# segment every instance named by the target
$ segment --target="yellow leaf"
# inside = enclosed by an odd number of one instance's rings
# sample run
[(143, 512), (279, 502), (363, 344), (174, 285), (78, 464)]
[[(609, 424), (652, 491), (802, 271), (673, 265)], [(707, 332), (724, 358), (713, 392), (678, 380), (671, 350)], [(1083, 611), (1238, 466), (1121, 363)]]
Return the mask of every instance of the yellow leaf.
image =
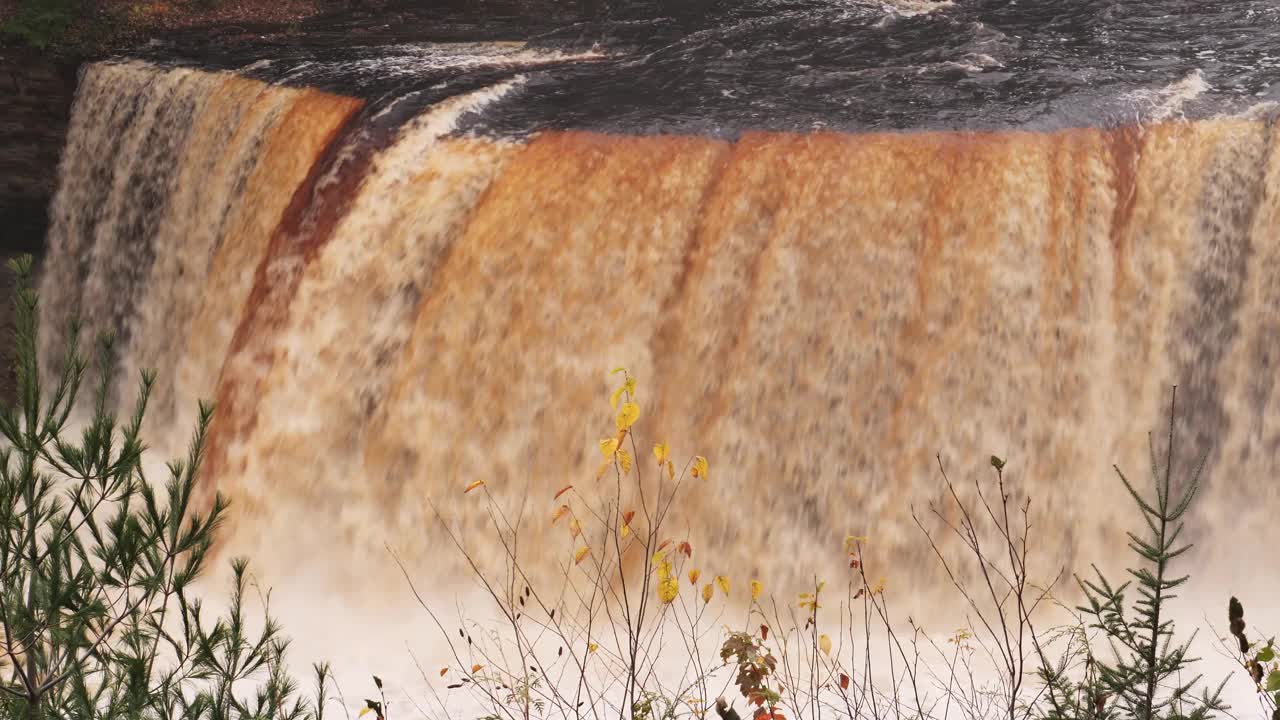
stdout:
[(477, 488), (482, 486), (487, 483), (483, 480), (476, 480), (466, 486), (464, 490), (464, 494), (466, 494)]
[(659, 581), (657, 592), (660, 600), (663, 604), (670, 604), (675, 600), (678, 594), (678, 582), (676, 578), (672, 576), (668, 576)]
[(605, 460), (598, 469), (596, 477), (597, 480), (600, 480), (604, 475), (612, 466), (612, 460)]
[(471, 669), (472, 673), (476, 673), (483, 669), (484, 666), (480, 664), (474, 664)]
[(871, 592), (874, 594), (879, 594), (884, 592), (885, 586), (885, 582), (882, 577), (872, 589)]
[(570, 519), (569, 530), (571, 537), (576, 539), (582, 532), (581, 524), (576, 517)]
[(600, 450), (605, 460), (612, 459), (618, 448), (618, 440), (613, 438), (603, 439), (599, 442)]
[(561, 505), (553, 512), (552, 521), (553, 525), (557, 523), (563, 517), (569, 513), (570, 509), (568, 505)]
[(588, 555), (590, 551), (588, 546), (581, 546), (575, 553), (575, 564), (580, 564)]
[(616, 389), (610, 396), (610, 403), (612, 408), (616, 410), (621, 397), (625, 390), (625, 386)]
[(616, 426), (621, 431), (629, 429), (638, 419), (640, 415), (640, 408), (636, 403), (632, 402), (624, 403), (616, 418)]
[(595, 653), (599, 648), (598, 644), (593, 642), (589, 642), (587, 648), (589, 653)]
[(668, 475), (669, 479), (674, 480), (674, 465), (672, 461), (668, 460), (667, 463), (667, 467)]
[(705, 603), (709, 603), (712, 598), (714, 594), (714, 584), (708, 583), (703, 587), (702, 594)]
[(725, 576), (716, 576), (715, 581), (716, 583), (724, 594), (728, 595), (730, 591), (730, 584), (729, 579)]
[(657, 569), (658, 576), (660, 581), (664, 581), (673, 577), (674, 576), (672, 563), (668, 560), (664, 559), (659, 565)]
[(620, 530), (620, 536), (625, 539), (631, 535), (631, 530), (629, 525), (624, 525)]
[(690, 570), (688, 574), (688, 578), (691, 584), (696, 586), (700, 577), (700, 570), (695, 568)]
[(696, 456), (693, 468), (691, 473), (694, 478), (699, 477), (706, 479), (708, 475), (708, 462), (706, 458), (702, 456)]
[(669, 444), (660, 442), (654, 445), (653, 452), (660, 466), (666, 462), (669, 454)]
[(626, 367), (620, 366), (613, 369), (610, 373), (611, 376), (620, 372), (626, 373)]
[(819, 638), (818, 642), (820, 650), (826, 655), (830, 655), (832, 648), (832, 642), (829, 636), (823, 633)]
[(372, 708), (366, 706), (359, 712), (358, 717), (362, 717), (370, 712), (371, 712)]
[(844, 548), (846, 553), (855, 553), (859, 545), (869, 542), (869, 538), (865, 536), (856, 536), (850, 535), (845, 537), (844, 542)]
[(633, 464), (632, 458), (628, 451), (621, 449), (617, 451), (617, 457), (620, 465), (623, 472), (630, 472)]
[(655, 568), (660, 566), (665, 560), (666, 555), (664, 549), (660, 549), (655, 552), (651, 559), (651, 563)]
[(752, 580), (750, 585), (751, 587), (751, 597), (752, 601), (758, 601), (762, 593), (763, 588), (761, 582), (757, 580)]

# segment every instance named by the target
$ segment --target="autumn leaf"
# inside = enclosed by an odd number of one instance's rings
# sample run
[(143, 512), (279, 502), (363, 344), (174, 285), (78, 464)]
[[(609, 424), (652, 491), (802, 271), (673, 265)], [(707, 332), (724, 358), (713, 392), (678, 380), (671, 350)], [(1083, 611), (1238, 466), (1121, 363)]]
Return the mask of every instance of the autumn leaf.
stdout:
[(635, 514), (635, 510), (628, 510), (623, 513), (622, 518), (622, 523), (624, 526), (630, 524)]
[(669, 480), (674, 480), (674, 465), (672, 461), (668, 460), (667, 463), (667, 472)]
[(362, 708), (360, 712), (358, 713), (358, 717), (362, 717), (372, 711), (371, 707), (365, 706), (367, 707)]
[(471, 669), (472, 673), (478, 673), (485, 667), (481, 664), (474, 664)]
[(661, 442), (654, 445), (653, 452), (660, 466), (667, 461), (669, 453), (669, 444)]
[(691, 544), (687, 541), (681, 541), (678, 546), (678, 551), (682, 553), (687, 557), (691, 557), (692, 553), (692, 549)]
[(709, 603), (712, 598), (714, 594), (714, 584), (708, 583), (703, 587), (702, 594), (705, 603)]
[(439, 671), (439, 675), (442, 676), (442, 677), (448, 673), (449, 669), (448, 667), (442, 667)]
[(632, 468), (633, 464), (632, 458), (629, 452), (623, 449), (619, 449), (616, 454), (620, 465), (623, 472), (630, 472)]
[(661, 542), (657, 548), (655, 552), (660, 552), (666, 549), (670, 545), (672, 541), (670, 539), (666, 539)]
[(839, 683), (842, 690), (848, 690), (850, 683), (850, 678), (846, 673), (841, 673), (840, 676)]
[(564, 494), (568, 491), (573, 488), (573, 484), (564, 487), (557, 491), (553, 499), (558, 499)]
[(819, 649), (826, 655), (830, 655), (832, 648), (832, 642), (829, 636), (825, 634), (821, 634), (818, 640)]
[(588, 555), (590, 551), (588, 546), (581, 546), (575, 553), (575, 564), (580, 564)]
[(696, 586), (699, 580), (701, 575), (700, 570), (695, 568), (690, 570), (688, 574), (688, 578), (691, 584), (692, 585)]
[(552, 516), (552, 521), (553, 525), (570, 512), (570, 509), (568, 505), (560, 505), (554, 512)]
[(751, 598), (753, 602), (758, 601), (762, 593), (763, 587), (761, 582), (757, 580), (752, 580), (750, 584), (751, 590)]
[(663, 604), (670, 604), (675, 600), (679, 592), (677, 579), (673, 576), (669, 575), (659, 581), (658, 588), (658, 597)]
[(571, 538), (576, 539), (582, 532), (582, 528), (579, 520), (575, 517), (570, 519), (569, 527), (569, 531)]
[(588, 653), (595, 653), (599, 648), (598, 644), (593, 642), (589, 642), (587, 647)]
[(635, 402), (628, 402), (623, 404), (616, 418), (616, 425), (619, 431), (623, 431), (629, 429), (638, 419), (640, 415), (640, 408)]
[(727, 576), (716, 576), (715, 581), (718, 586), (725, 595), (728, 595), (730, 591), (730, 582)]
[(691, 473), (693, 477), (706, 479), (708, 475), (708, 462), (706, 458), (702, 456), (696, 456)]
[(625, 386), (616, 389), (610, 396), (610, 403), (612, 408), (616, 410), (622, 395), (625, 390)]
[(464, 495), (486, 484), (486, 481), (482, 480), (476, 480), (467, 485), (464, 491)]
[(618, 366), (611, 371), (609, 375), (613, 375), (619, 373), (625, 373), (627, 369), (623, 366)]
[(619, 442), (616, 438), (600, 439), (599, 446), (600, 450), (605, 460), (611, 460), (618, 448)]
[(768, 639), (769, 629), (767, 625), (762, 624), (760, 627), (760, 632), (762, 641)]
[(852, 554), (857, 552), (859, 546), (868, 542), (869, 542), (869, 537), (863, 536), (856, 536), (850, 535), (845, 537), (844, 542), (844, 548), (846, 553)]

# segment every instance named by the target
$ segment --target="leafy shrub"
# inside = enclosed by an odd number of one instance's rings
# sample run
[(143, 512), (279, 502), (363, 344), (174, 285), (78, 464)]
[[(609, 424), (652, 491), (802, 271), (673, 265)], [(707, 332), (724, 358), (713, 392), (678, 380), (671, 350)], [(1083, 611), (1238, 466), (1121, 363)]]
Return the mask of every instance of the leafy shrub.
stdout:
[[(79, 331), (72, 323), (63, 361), (52, 387), (44, 387), (36, 350), (37, 298), (29, 283), (30, 256), (9, 263), (21, 278), (16, 300), (14, 341), (18, 392), (17, 406), (0, 412), (0, 643), (0, 717), (46, 718), (227, 720), (245, 718), (320, 718), (325, 697), (329, 669), (318, 665), (315, 703), (301, 700), (283, 665), (288, 642), (268, 613), (259, 632), (251, 634), (246, 614), (247, 562), (233, 561), (234, 581), (227, 616), (209, 622), (193, 590), (228, 504), (219, 496), (207, 514), (197, 513), (191, 504), (213, 408), (203, 405), (187, 457), (168, 464), (169, 480), (157, 490), (143, 473), (144, 446), (139, 435), (155, 375), (144, 371), (133, 415), (121, 422), (106, 409), (112, 355), (110, 339), (99, 341), (91, 417), (77, 438), (70, 426), (89, 364), (78, 351)], [(254, 692), (244, 695), (245, 684), (260, 681)]]
[[(435, 696), (441, 717), (457, 716), (450, 692), (458, 691), (483, 708), (483, 720), (618, 716), (632, 720), (702, 719), (713, 709), (724, 720), (741, 720), (726, 692), (732, 687), (756, 720), (817, 720), (825, 716), (874, 720), (906, 718), (1108, 719), (1118, 718), (1203, 720), (1224, 711), (1220, 686), (1200, 691), (1187, 641), (1178, 641), (1167, 607), (1185, 578), (1171, 570), (1188, 546), (1179, 542), (1183, 519), (1198, 490), (1199, 469), (1180, 485), (1173, 478), (1175, 404), (1171, 405), (1169, 447), (1162, 465), (1152, 442), (1153, 491), (1146, 495), (1116, 470), (1143, 516), (1147, 533), (1130, 533), (1133, 584), (1112, 585), (1103, 574), (1076, 582), (1087, 604), (1073, 610), (1053, 595), (1066, 567), (1044, 581), (1030, 568), (1031, 501), (1010, 487), (1005, 460), (992, 456), (993, 479), (966, 490), (953, 483), (938, 457), (945, 502), (929, 506), (929, 518), (912, 514), (957, 592), (969, 623), (940, 642), (910, 619), (896, 620), (883, 581), (871, 582), (863, 559), (867, 537), (848, 537), (843, 545), (851, 570), (842, 590), (833, 592), (821, 581), (791, 601), (766, 596), (758, 579), (737, 597), (746, 617), (729, 622), (731, 578), (702, 572), (691, 545), (665, 532), (666, 514), (694, 479), (709, 479), (709, 461), (697, 456), (678, 470), (665, 443), (645, 447), (636, 436), (640, 414), (636, 379), (620, 367), (621, 383), (611, 398), (617, 432), (598, 443), (604, 459), (594, 480), (566, 486), (550, 499), (548, 523), (564, 527), (570, 543), (551, 581), (533, 576), (520, 553), (524, 512), (508, 518), (483, 480), (461, 489), (482, 503), (505, 563), (497, 574), (484, 571), (457, 532), (450, 531), (503, 621), (497, 629), (462, 614), (456, 632), (418, 596), (448, 643), (452, 660), (438, 671), (446, 692)], [(1280, 691), (1280, 668), (1272, 645), (1244, 647), (1246, 667), (1274, 669), (1275, 689)], [(1038, 625), (1048, 604), (1070, 612), (1073, 623), (1044, 629)], [(714, 651), (704, 652), (709, 638), (716, 638)]]

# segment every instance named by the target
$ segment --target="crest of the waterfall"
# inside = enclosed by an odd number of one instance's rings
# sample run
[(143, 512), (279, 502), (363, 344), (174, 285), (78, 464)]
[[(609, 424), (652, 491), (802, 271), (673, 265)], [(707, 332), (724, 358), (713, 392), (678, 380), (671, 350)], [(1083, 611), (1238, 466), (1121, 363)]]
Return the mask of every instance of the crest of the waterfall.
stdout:
[(1137, 90), (1127, 94), (1123, 99), (1130, 103), (1136, 108), (1139, 120), (1149, 122), (1160, 122), (1182, 116), (1187, 105), (1212, 89), (1206, 80), (1203, 71), (1197, 68), (1179, 80), (1159, 88)]

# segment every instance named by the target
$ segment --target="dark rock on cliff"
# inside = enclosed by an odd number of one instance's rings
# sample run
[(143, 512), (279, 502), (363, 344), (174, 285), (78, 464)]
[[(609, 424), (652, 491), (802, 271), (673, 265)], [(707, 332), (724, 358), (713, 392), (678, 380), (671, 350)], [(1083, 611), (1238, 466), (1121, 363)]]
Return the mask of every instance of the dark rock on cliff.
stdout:
[(64, 141), (76, 82), (77, 63), (73, 60), (53, 59), (31, 50), (6, 48), (0, 51), (0, 253), (37, 252), (42, 248), (48, 220), (47, 207), (56, 187), (58, 162)]

